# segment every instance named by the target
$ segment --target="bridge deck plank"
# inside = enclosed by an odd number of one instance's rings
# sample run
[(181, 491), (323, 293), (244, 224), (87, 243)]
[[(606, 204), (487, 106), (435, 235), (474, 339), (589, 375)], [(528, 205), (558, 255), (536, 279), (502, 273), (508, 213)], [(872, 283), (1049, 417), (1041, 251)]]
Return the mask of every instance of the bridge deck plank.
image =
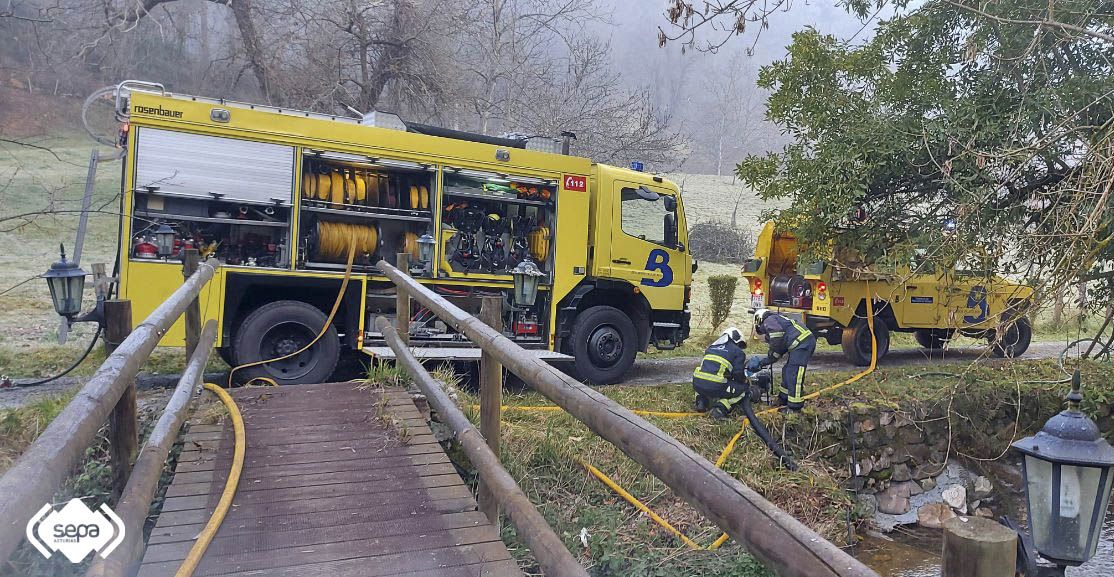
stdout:
[[(350, 382), (273, 388), (247, 388), (231, 391), (245, 417), (247, 444), (244, 469), (233, 506), (194, 575), (279, 575), (398, 576), (427, 575), (443, 577), (522, 575), (494, 526), (490, 525), (426, 424), (422, 414), (404, 391), (369, 389)], [(186, 435), (177, 470), (150, 538), (138, 577), (173, 576), (218, 501), (229, 470), (233, 448), (231, 424), (193, 426)]]

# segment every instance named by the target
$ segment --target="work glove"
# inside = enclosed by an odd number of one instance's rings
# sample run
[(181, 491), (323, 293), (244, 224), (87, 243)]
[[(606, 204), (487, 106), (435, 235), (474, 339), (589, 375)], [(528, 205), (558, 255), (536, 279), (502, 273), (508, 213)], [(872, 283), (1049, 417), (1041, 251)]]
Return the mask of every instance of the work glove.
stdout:
[(755, 356), (747, 360), (746, 365), (746, 371), (753, 373), (758, 371), (764, 368), (762, 364), (764, 357), (759, 357)]
[(776, 358), (766, 357), (760, 359), (759, 365), (759, 369), (771, 366), (775, 362)]

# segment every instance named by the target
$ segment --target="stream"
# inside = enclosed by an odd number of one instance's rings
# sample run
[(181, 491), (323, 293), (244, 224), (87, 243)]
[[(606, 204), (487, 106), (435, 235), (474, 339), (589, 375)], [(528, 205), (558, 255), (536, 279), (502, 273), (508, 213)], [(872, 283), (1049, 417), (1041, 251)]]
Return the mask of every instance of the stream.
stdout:
[[(941, 531), (929, 530), (914, 527), (908, 529), (900, 528), (890, 534), (894, 541), (871, 537), (866, 538), (857, 549), (857, 557), (883, 577), (938, 577), (940, 569)], [(1109, 577), (1114, 575), (1114, 506), (1106, 515), (1102, 536), (1095, 557), (1081, 567), (1068, 568), (1067, 577)]]

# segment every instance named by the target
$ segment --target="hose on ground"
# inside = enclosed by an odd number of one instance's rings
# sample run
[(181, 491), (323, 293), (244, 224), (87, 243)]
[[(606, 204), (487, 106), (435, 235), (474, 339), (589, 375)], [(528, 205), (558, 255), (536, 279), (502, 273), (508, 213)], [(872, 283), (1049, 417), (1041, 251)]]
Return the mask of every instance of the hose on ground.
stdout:
[(102, 331), (102, 327), (98, 326), (86, 349), (76, 361), (63, 371), (53, 376), (36, 381), (16, 383), (16, 386), (23, 387), (28, 387), (42, 385), (54, 381), (67, 375), (75, 369), (87, 358), (98, 341)]
[(756, 434), (764, 443), (767, 447), (779, 460), (780, 465), (791, 471), (797, 471), (798, 467), (793, 460), (773, 438), (762, 422), (757, 417), (754, 412), (750, 399), (749, 394), (743, 396), (741, 403), (743, 411), (747, 421)]
[(215, 536), (232, 504), (236, 492), (243, 467), (246, 445), (246, 435), (242, 416), (233, 398), (219, 386), (211, 383), (205, 383), (204, 388), (217, 395), (228, 411), (233, 425), (235, 441), (232, 465), (222, 493), (213, 513), (203, 529), (198, 535), (193, 545), (177, 571), (174, 577), (191, 577), (212, 540)]

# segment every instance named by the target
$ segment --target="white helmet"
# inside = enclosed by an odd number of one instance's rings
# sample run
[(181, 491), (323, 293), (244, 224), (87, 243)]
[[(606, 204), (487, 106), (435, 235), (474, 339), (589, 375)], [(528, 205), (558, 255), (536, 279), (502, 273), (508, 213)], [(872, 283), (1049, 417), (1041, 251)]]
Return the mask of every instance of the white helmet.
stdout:
[(764, 308), (760, 308), (753, 311), (755, 328), (761, 326), (768, 316), (773, 313), (768, 309)]
[(715, 344), (723, 344), (729, 341), (745, 348), (745, 340), (742, 332), (738, 328), (732, 327), (728, 327), (714, 343)]

